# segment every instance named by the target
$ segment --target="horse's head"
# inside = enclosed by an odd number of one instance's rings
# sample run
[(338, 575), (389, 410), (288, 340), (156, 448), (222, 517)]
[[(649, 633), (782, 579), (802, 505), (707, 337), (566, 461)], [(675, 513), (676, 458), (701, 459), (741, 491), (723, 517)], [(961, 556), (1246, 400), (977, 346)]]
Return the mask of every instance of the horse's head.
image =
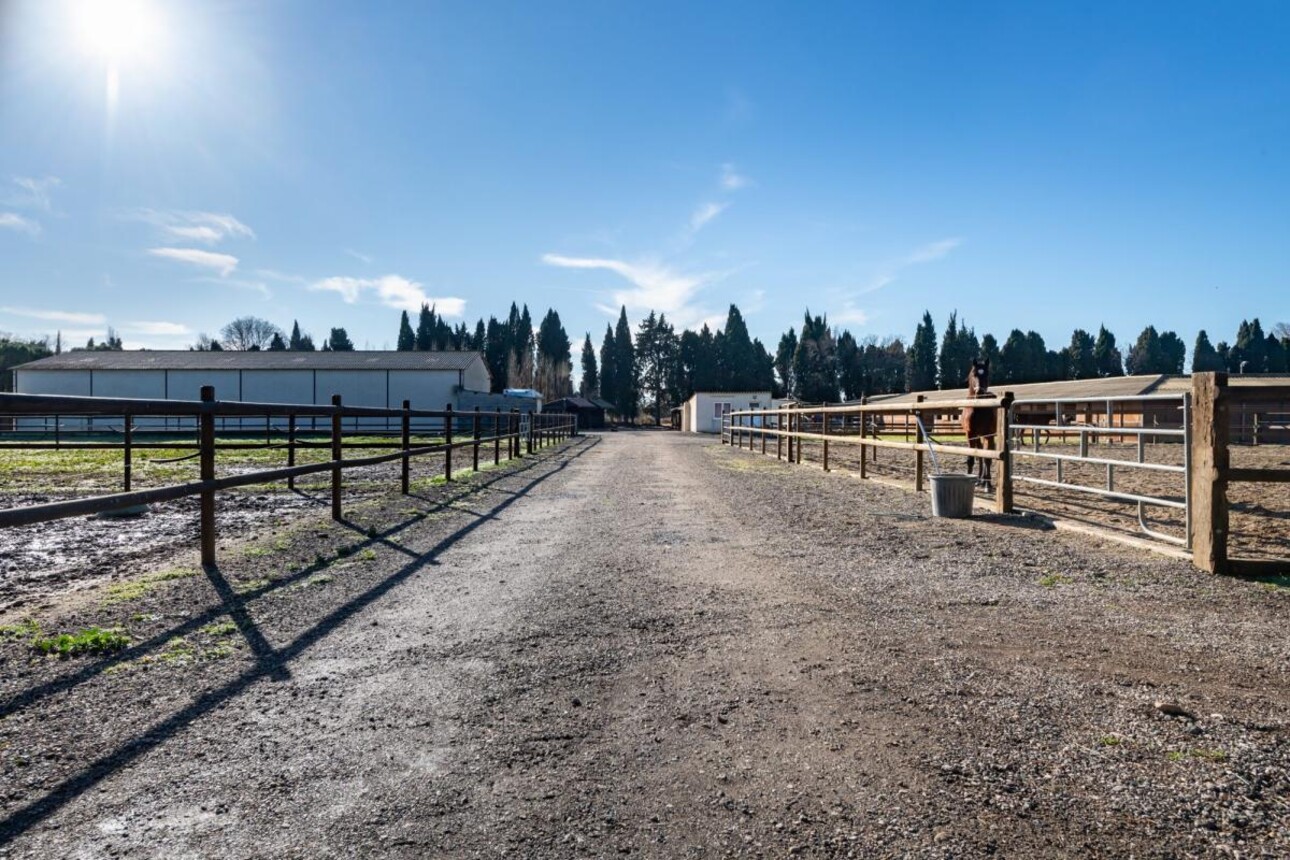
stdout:
[(988, 393), (989, 385), (990, 363), (988, 359), (973, 359), (967, 381), (969, 394), (973, 396), (982, 396)]

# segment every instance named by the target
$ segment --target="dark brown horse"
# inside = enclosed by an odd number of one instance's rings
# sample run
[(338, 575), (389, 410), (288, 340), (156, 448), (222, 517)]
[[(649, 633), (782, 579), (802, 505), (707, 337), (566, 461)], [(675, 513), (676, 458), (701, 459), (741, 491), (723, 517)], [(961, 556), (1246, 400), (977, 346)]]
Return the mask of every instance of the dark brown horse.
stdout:
[[(989, 450), (992, 446), (997, 428), (997, 405), (993, 402), (988, 406), (963, 408), (961, 416), (961, 427), (967, 438), (969, 447), (975, 449)], [(995, 395), (989, 391), (989, 360), (973, 359), (967, 381), (968, 387), (968, 399), (995, 399)], [(975, 458), (970, 455), (967, 459), (967, 474), (973, 473), (974, 460), (980, 461), (977, 471), (978, 482), (988, 491), (992, 490), (991, 475), (991, 459), (983, 457)]]

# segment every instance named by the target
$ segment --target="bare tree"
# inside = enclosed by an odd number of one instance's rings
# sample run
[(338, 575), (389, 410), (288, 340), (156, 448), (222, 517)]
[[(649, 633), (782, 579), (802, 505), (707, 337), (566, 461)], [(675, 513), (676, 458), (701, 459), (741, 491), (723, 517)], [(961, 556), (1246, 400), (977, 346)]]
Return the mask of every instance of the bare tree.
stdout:
[(1279, 322), (1272, 326), (1272, 333), (1277, 339), (1281, 340), (1290, 339), (1290, 322)]
[(266, 350), (272, 342), (275, 335), (281, 337), (282, 333), (280, 329), (269, 321), (251, 316), (246, 316), (235, 319), (221, 329), (221, 344), (225, 349), (236, 350)]

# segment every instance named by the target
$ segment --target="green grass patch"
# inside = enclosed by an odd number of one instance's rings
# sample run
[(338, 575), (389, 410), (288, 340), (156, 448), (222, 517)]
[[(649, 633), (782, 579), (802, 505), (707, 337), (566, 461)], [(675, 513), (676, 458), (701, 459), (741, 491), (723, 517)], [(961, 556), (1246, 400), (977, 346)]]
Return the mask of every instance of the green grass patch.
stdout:
[(1060, 574), (1052, 574), (1039, 578), (1038, 583), (1041, 587), (1051, 588), (1071, 583), (1075, 580), (1068, 576)]
[(233, 587), (236, 594), (243, 595), (260, 590), (267, 587), (271, 584), (271, 580), (266, 578), (258, 578), (256, 579), (239, 582)]
[(105, 605), (114, 605), (139, 599), (156, 590), (157, 586), (163, 583), (195, 576), (196, 571), (189, 568), (177, 568), (152, 574), (133, 580), (110, 584), (106, 587)]
[(36, 637), (41, 633), (40, 624), (33, 619), (25, 619), (14, 624), (0, 626), (0, 641), (13, 641)]
[(1166, 757), (1168, 761), (1176, 763), (1191, 759), (1196, 759), (1213, 762), (1227, 761), (1227, 755), (1225, 751), (1218, 749), (1211, 749), (1197, 748), (1189, 750), (1176, 750), (1167, 752)]
[(1108, 747), (1113, 747), (1122, 746), (1124, 742), (1123, 738), (1115, 735), (1105, 735), (1099, 738), (1098, 742), (1101, 746)]
[(236, 633), (238, 629), (236, 624), (231, 620), (220, 622), (216, 622), (203, 626), (199, 632), (208, 636), (217, 637), (226, 636)]
[(111, 653), (127, 647), (131, 642), (119, 628), (102, 629), (97, 627), (92, 627), (74, 634), (62, 634), (51, 637), (33, 639), (32, 646), (35, 650), (47, 655), (54, 655), (65, 658), (89, 654)]
[(378, 558), (375, 549), (369, 548), (360, 552), (357, 557), (361, 560), (366, 561), (374, 561)]

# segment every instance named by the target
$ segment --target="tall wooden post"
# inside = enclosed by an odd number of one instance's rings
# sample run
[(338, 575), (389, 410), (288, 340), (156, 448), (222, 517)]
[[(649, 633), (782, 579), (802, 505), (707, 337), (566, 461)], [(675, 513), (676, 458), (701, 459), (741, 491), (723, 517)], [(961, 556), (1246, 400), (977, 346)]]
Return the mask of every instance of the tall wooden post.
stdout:
[[(826, 437), (822, 444), (823, 471), (829, 471), (829, 443)], [(827, 437), (829, 433), (829, 423), (830, 415), (826, 412), (821, 412), (822, 428), (822, 435)]]
[(451, 483), (453, 472), (452, 460), (453, 458), (453, 426), (454, 422), (453, 407), (451, 403), (446, 405), (444, 422), (445, 428), (445, 480)]
[[(860, 459), (859, 466), (859, 474), (862, 479), (867, 478), (868, 446), (864, 444), (864, 439), (866, 438), (868, 421), (866, 412), (861, 411), (857, 415), (859, 422), (859, 428), (861, 440), (859, 455)], [(861, 403), (862, 406), (867, 404), (867, 396), (861, 396)]]
[[(296, 464), (296, 415), (287, 415), (288, 424), (287, 437), (288, 458), (287, 463), (288, 467), (294, 467)], [(296, 480), (294, 475), (288, 477), (287, 484), (289, 490), (294, 491), (296, 486)]]
[(132, 488), (132, 454), (133, 432), (132, 416), (128, 414), (124, 416), (123, 435), (123, 454), (124, 458), (123, 469), (123, 485), (124, 491), (129, 492)]
[[(201, 386), (200, 397), (203, 407), (199, 420), (199, 475), (202, 482), (213, 482), (215, 474), (215, 431), (215, 418), (214, 414), (215, 390), (213, 386)], [(200, 528), (201, 562), (204, 567), (214, 567), (216, 563), (215, 493), (213, 489), (204, 488), (200, 496)]]
[(473, 424), (473, 456), (472, 471), (479, 472), (479, 457), (481, 433), (481, 423), (480, 408), (478, 405), (474, 407)]
[(513, 459), (519, 456), (519, 428), (518, 407), (512, 407), (508, 427), (508, 436), (509, 452), (508, 459)]
[(763, 410), (761, 428), (761, 454), (764, 455), (767, 453), (767, 432), (769, 428), (769, 419), (767, 413), (770, 407)]
[[(999, 513), (1011, 513), (1013, 509), (1013, 486), (1009, 445), (1010, 433), (1010, 411), (1014, 398), (1013, 392), (1005, 392), (998, 407), (996, 421), (996, 432), (993, 448), (1001, 454), (996, 463), (995, 511)], [(1081, 438), (1086, 438), (1088, 434), (1081, 434)]]
[(403, 452), (401, 463), (401, 491), (404, 496), (410, 493), (410, 458), (407, 452), (410, 447), (410, 411), (411, 407), (410, 400), (404, 400), (402, 404), (401, 427), (401, 445)]
[(1222, 574), (1228, 571), (1227, 545), (1229, 526), (1229, 514), (1226, 495), (1226, 473), (1229, 467), (1230, 408), (1226, 396), (1228, 374), (1211, 372), (1192, 374), (1191, 441), (1190, 512), (1194, 565), (1210, 573)]
[(331, 477), (331, 507), (333, 520), (338, 521), (342, 520), (342, 506), (341, 502), (342, 482), (342, 469), (341, 462), (343, 457), (342, 436), (342, 397), (338, 393), (331, 397), (334, 410), (331, 420), (331, 456), (332, 460)]
[(492, 421), (493, 449), (493, 454), (494, 466), (499, 465), (500, 461), (500, 448), (502, 432), (501, 421), (501, 413), (496, 411), (491, 414)]
[[(915, 488), (916, 492), (922, 492), (924, 485), (925, 458), (923, 450), (917, 450), (915, 468), (916, 468), (915, 483)], [(922, 416), (921, 412), (916, 411), (912, 414), (920, 420), (916, 427), (916, 434), (915, 439), (917, 443), (922, 444), (927, 440), (925, 440), (921, 422)], [(916, 395), (916, 403), (922, 403), (925, 399), (925, 395)]]

